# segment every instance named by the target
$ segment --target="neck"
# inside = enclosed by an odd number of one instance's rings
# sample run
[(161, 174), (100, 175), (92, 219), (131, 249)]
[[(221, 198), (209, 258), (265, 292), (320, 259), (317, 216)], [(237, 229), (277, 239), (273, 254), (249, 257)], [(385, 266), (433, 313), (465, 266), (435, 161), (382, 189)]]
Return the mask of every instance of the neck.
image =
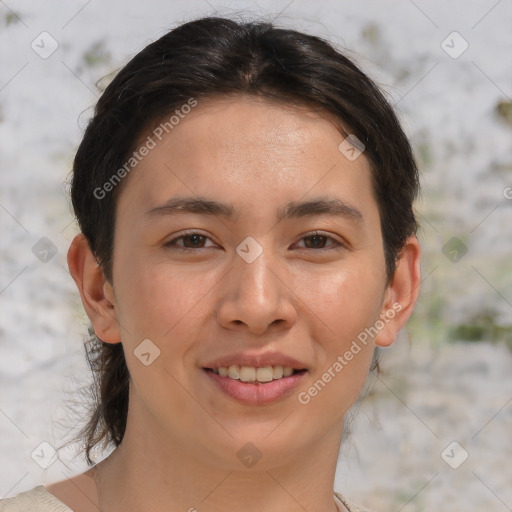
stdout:
[(205, 455), (201, 459), (191, 454), (191, 450), (169, 441), (153, 424), (149, 425), (142, 421), (135, 422), (129, 414), (125, 436), (120, 446), (104, 460), (95, 466), (93, 471), (98, 493), (99, 508), (104, 512), (127, 512), (145, 510), (156, 512), (182, 511), (195, 512), (223, 512), (227, 510), (243, 510), (247, 512), (305, 512), (335, 512), (339, 510), (333, 495), (334, 477), (342, 429), (338, 421), (315, 446), (307, 447), (291, 455), (287, 454), (285, 462), (259, 463), (242, 471), (227, 461), (219, 461), (218, 457)]

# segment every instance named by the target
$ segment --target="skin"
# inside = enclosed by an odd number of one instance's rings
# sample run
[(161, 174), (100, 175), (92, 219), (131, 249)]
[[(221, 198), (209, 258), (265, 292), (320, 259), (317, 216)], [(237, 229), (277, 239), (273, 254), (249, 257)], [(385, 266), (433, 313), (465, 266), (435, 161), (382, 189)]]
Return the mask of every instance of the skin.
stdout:
[[(46, 487), (75, 511), (140, 511), (199, 510), (209, 512), (230, 510), (290, 512), (334, 512), (333, 484), (345, 413), (356, 400), (366, 380), (375, 346), (390, 346), (411, 314), (420, 287), (420, 246), (415, 236), (407, 240), (392, 280), (386, 279), (383, 247), (378, 208), (372, 191), (369, 164), (364, 155), (351, 162), (337, 149), (344, 137), (325, 114), (242, 96), (201, 101), (133, 170), (119, 196), (115, 229), (112, 284), (108, 282), (95, 261), (82, 234), (74, 238), (68, 254), (69, 267), (97, 336), (108, 343), (122, 343), (131, 377), (130, 404), (126, 434), (120, 448), (83, 475)], [(306, 363), (308, 372), (298, 390), (272, 404), (246, 406), (221, 393), (201, 369), (215, 358), (237, 352), (256, 352), (278, 351)], [(298, 393), (311, 387), (364, 330), (373, 324), (396, 304), (402, 308), (306, 406), (298, 402)], [(276, 221), (276, 210), (291, 201), (309, 200), (320, 197), (339, 198), (360, 211), (362, 219), (321, 215)], [(233, 219), (190, 213), (175, 215), (146, 215), (148, 211), (179, 195), (198, 196), (232, 203), (237, 213)], [(149, 339), (162, 351), (150, 366), (144, 366), (133, 352), (144, 339)], [(249, 264), (235, 250), (248, 235), (256, 239), (264, 252)], [(251, 469), (244, 466), (236, 454), (247, 442), (252, 442), (263, 456)], [(166, 245), (188, 230), (196, 231), (207, 239), (179, 239), (174, 243), (189, 250)], [(315, 229), (328, 238), (314, 243)]]

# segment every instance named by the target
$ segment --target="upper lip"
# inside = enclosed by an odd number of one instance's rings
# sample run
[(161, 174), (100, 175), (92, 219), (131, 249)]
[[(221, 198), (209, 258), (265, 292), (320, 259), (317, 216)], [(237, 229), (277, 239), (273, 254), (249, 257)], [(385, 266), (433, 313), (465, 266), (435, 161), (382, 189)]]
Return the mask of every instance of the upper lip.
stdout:
[(202, 367), (206, 368), (215, 369), (221, 367), (228, 367), (234, 365), (252, 367), (278, 366), (289, 367), (295, 370), (303, 370), (307, 368), (305, 364), (287, 355), (277, 352), (267, 352), (259, 354), (252, 354), (247, 352), (228, 355), (223, 356), (209, 362)]

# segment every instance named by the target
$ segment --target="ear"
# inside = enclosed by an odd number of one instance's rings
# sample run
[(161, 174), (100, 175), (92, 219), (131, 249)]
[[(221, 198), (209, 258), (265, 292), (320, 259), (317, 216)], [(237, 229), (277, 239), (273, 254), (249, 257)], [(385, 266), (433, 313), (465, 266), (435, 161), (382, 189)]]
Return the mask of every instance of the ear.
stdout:
[(107, 343), (117, 343), (121, 341), (120, 329), (115, 306), (115, 299), (113, 287), (106, 278), (103, 271), (96, 261), (85, 237), (82, 233), (74, 238), (68, 251), (67, 258), (69, 269), (80, 293), (85, 310), (99, 339)]
[(386, 347), (392, 345), (395, 340), (398, 333), (406, 324), (411, 315), (418, 297), (421, 282), (420, 261), (421, 250), (419, 242), (415, 236), (408, 238), (405, 245), (401, 251), (399, 257), (394, 275), (386, 290), (384, 301), (380, 317), (381, 321), (384, 325), (379, 331), (374, 339), (376, 346)]

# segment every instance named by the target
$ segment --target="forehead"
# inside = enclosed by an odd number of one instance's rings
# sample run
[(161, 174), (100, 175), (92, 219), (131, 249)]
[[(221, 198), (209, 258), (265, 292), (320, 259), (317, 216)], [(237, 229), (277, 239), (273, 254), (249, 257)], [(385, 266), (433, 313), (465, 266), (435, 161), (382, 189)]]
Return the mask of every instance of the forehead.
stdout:
[(209, 148), (208, 154), (227, 157), (237, 155), (240, 149), (247, 155), (265, 154), (276, 157), (284, 152), (296, 155), (305, 153), (308, 146), (316, 144), (316, 150), (323, 141), (324, 149), (336, 139), (342, 139), (339, 124), (335, 127), (336, 120), (333, 115), (318, 108), (273, 101), (248, 95), (231, 95), (200, 100), (194, 110), (181, 118), (171, 131), (174, 137), (166, 137), (164, 145), (168, 144), (181, 155), (191, 158), (204, 156), (206, 152), (200, 151), (185, 155), (190, 147), (196, 149)]
[(370, 168), (364, 155), (350, 162), (337, 147), (346, 138), (332, 116), (316, 109), (279, 103), (248, 96), (232, 96), (198, 101), (195, 107), (179, 117), (175, 116), (172, 128), (168, 125), (160, 141), (155, 136), (155, 129), (164, 126), (171, 116), (166, 116), (143, 134), (141, 142), (152, 136), (156, 146), (137, 164), (121, 197), (121, 202), (153, 208), (169, 200), (172, 195), (212, 197), (242, 203), (245, 208), (261, 208), (269, 203), (297, 201), (309, 195), (316, 196), (338, 191), (363, 203), (372, 199)]

